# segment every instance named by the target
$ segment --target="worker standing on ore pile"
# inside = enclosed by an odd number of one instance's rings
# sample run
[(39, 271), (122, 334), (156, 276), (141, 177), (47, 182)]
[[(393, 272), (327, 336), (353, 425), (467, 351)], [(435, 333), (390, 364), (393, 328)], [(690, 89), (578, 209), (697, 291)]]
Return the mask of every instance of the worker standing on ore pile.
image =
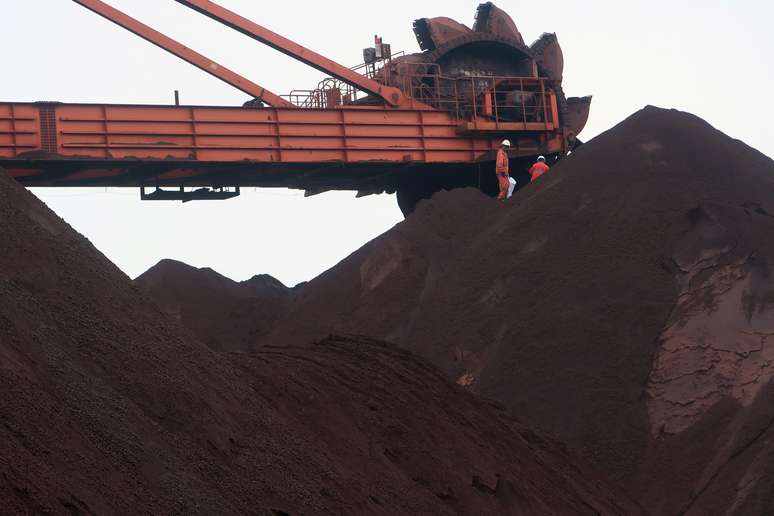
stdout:
[(498, 200), (506, 200), (508, 196), (508, 192), (510, 184), (509, 179), (509, 159), (507, 151), (510, 147), (510, 141), (506, 139), (502, 142), (501, 146), (498, 150), (496, 160), (496, 174), (500, 191), (498, 196)]
[(538, 178), (549, 171), (550, 167), (546, 163), (546, 158), (543, 156), (539, 156), (537, 162), (529, 169), (529, 173), (531, 177), (531, 181), (534, 182)]

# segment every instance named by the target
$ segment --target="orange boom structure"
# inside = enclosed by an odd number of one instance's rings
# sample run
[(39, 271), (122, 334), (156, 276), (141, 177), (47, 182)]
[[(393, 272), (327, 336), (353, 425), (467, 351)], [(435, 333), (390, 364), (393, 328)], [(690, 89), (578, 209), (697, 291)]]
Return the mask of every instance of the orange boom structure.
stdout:
[(364, 53), (365, 63), (350, 70), (208, 0), (180, 0), (176, 1), (330, 75), (312, 90), (297, 90), (281, 97), (98, 0), (73, 0), (248, 94), (251, 99), (242, 107), (110, 105), (44, 103), (0, 103), (0, 167), (26, 186), (140, 186), (143, 199), (221, 199), (236, 196), (242, 186), (300, 188), (310, 195), (330, 190), (356, 190), (361, 195), (395, 191), (404, 214), (412, 210), (417, 201), (444, 187), (477, 186), (492, 193), (496, 186), (493, 170), (494, 153), (503, 137), (511, 140), (510, 158), (527, 162), (539, 154), (558, 157), (572, 149), (588, 117), (590, 98), (566, 98), (561, 87), (563, 62), (556, 36), (548, 33), (528, 48), (510, 17), (490, 3), (480, 5), (473, 29), (446, 18), (417, 20), (414, 27), (422, 52), (415, 54), (395, 54), (378, 38)]

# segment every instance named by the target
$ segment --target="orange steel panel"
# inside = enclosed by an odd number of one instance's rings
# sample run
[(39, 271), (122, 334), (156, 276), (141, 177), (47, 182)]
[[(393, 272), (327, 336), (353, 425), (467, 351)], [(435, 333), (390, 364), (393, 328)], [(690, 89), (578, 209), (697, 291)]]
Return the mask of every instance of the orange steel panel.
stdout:
[(97, 105), (56, 105), (58, 133), (57, 154), (70, 157), (158, 159), (193, 159), (201, 161), (237, 161), (246, 159), (262, 162), (319, 162), (332, 160), (348, 163), (364, 161), (423, 161), (428, 162), (471, 161), (492, 149), (494, 143), (487, 140), (472, 141), (457, 135), (455, 122), (450, 115), (409, 110), (359, 109), (314, 110), (265, 108), (261, 109), (195, 107), (165, 107)]
[(392, 106), (399, 106), (405, 99), (405, 95), (399, 89), (383, 85), (292, 41), (261, 26), (211, 1), (203, 0), (176, 0), (177, 2), (201, 13), (229, 27), (263, 43), (281, 52), (364, 91), (380, 97)]
[(9, 158), (15, 157), (19, 154), (41, 148), (41, 143), (39, 127), (39, 113), (35, 106), (24, 104), (0, 104), (0, 157)]
[(107, 4), (99, 0), (72, 0), (79, 4), (163, 49), (250, 95), (256, 98), (261, 98), (273, 106), (280, 107), (293, 107), (293, 104), (225, 67), (194, 51)]
[[(532, 152), (551, 152), (562, 147), (563, 137), (548, 124), (500, 124), (490, 128), (480, 124), (471, 133), (459, 134), (459, 121), (446, 112), (357, 106), (333, 109), (202, 107), (58, 104), (7, 104), (0, 104), (0, 164), (13, 176), (30, 183), (36, 174), (47, 175), (43, 182), (51, 185), (100, 184), (124, 184), (130, 171), (135, 170), (141, 179), (146, 172), (163, 180), (194, 179), (228, 166), (248, 168), (258, 183), (261, 171), (273, 170), (272, 182), (290, 180), (294, 164), (300, 167), (339, 165), (362, 167), (377, 164), (434, 164), (471, 163), (492, 155), (504, 132), (517, 142), (516, 152), (526, 155)], [(482, 129), (498, 130), (490, 133)]]

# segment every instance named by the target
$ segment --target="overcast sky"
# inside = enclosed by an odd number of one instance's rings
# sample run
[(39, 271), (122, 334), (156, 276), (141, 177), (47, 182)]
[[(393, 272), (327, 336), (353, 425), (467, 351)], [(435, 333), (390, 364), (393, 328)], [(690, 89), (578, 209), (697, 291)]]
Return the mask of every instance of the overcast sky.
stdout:
[[(694, 112), (728, 134), (774, 157), (774, 121), (773, 3), (768, 0), (684, 0), (680, 1), (554, 0), (550, 3), (506, 1), (495, 2), (511, 14), (528, 43), (544, 32), (557, 32), (565, 55), (565, 91), (570, 95), (594, 95), (590, 121), (581, 139), (588, 140), (648, 104)], [(133, 278), (163, 258), (174, 258), (199, 267), (208, 266), (238, 281), (259, 273), (269, 273), (289, 285), (311, 279), (402, 219), (393, 196), (354, 197), (354, 193), (337, 192), (304, 199), (302, 192), (276, 189), (247, 190), (237, 199), (221, 202), (141, 203), (135, 189), (39, 189), (34, 192)], [(183, 104), (242, 105), (247, 96), (101, 18), (69, 0), (3, 0), (2, 7), (0, 101), (40, 101), (171, 104), (175, 88), (180, 90)], [(357, 65), (377, 32), (396, 50), (418, 51), (411, 22), (418, 17), (448, 16), (471, 26), (478, 1), (310, 2), (263, 2), (247, 0), (220, 0), (221, 4), (344, 65)], [(275, 92), (312, 88), (321, 78), (319, 73), (169, 0), (111, 0), (111, 4)]]

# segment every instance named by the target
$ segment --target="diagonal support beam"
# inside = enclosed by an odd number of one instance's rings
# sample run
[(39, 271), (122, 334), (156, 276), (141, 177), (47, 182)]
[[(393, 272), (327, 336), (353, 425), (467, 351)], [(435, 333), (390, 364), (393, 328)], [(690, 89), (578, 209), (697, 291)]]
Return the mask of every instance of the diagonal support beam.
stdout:
[(72, 0), (75, 2), (124, 28), (163, 49), (255, 98), (261, 98), (273, 107), (296, 108), (293, 104), (225, 67), (198, 53), (105, 3), (99, 0)]
[(389, 105), (396, 107), (405, 100), (404, 95), (399, 89), (381, 84), (354, 71), (259, 25), (211, 1), (205, 0), (177, 0), (175, 1), (277, 50), (306, 64), (361, 90), (381, 98)]

